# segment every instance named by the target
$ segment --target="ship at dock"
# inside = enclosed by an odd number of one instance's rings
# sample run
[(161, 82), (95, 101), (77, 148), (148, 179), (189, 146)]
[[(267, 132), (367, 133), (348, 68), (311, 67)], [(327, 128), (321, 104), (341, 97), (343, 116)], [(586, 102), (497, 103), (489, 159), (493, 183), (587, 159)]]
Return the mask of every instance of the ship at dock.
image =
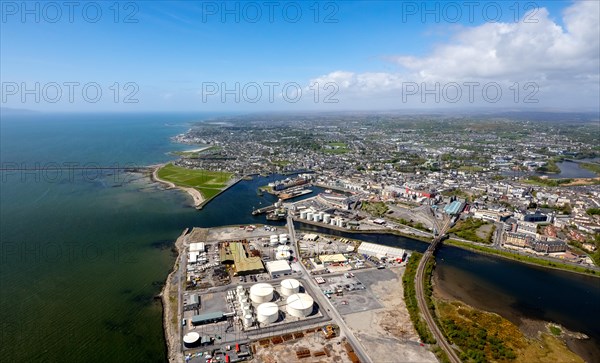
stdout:
[(281, 193), (278, 194), (278, 197), (282, 200), (287, 200), (295, 198), (312, 193), (313, 191), (310, 189), (305, 189), (302, 188), (298, 189)]

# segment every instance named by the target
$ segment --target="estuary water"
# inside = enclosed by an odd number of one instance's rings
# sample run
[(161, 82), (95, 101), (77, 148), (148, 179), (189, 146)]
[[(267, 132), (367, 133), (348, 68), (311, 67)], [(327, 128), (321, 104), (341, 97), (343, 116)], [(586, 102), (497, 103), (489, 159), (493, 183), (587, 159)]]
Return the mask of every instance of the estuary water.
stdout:
[[(191, 148), (170, 143), (169, 137), (187, 130), (190, 122), (208, 118), (214, 115), (171, 114), (59, 115), (30, 115), (3, 117), (0, 123), (0, 160), (3, 168), (14, 169), (16, 165), (35, 170), (3, 170), (0, 176), (0, 316), (1, 330), (0, 353), (1, 361), (88, 362), (164, 362), (166, 355), (160, 304), (155, 298), (174, 262), (173, 242), (184, 228), (196, 226), (207, 227), (230, 224), (264, 223), (264, 216), (251, 216), (252, 209), (272, 203), (275, 198), (269, 195), (257, 196), (257, 188), (282, 176), (258, 177), (250, 181), (242, 181), (198, 211), (191, 207), (191, 198), (178, 190), (165, 190), (142, 175), (113, 170), (86, 172), (65, 166), (60, 172), (43, 166), (72, 165), (148, 165), (170, 160), (169, 151)], [(451, 247), (442, 247), (437, 270), (444, 282), (469, 303), (503, 313), (507, 312), (491, 304), (495, 292), (501, 294), (511, 313), (554, 320), (570, 329), (588, 334), (597, 348), (600, 339), (598, 306), (600, 297), (600, 280), (561, 272), (552, 272), (491, 257), (485, 257)], [(422, 251), (428, 245), (411, 239), (388, 235), (348, 235), (350, 237)]]

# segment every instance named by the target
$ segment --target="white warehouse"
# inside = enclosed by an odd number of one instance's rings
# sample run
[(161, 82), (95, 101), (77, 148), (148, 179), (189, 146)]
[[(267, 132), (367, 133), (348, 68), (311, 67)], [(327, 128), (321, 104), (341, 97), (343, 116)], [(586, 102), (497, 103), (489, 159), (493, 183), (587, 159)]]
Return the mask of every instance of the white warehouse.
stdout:
[(272, 278), (274, 278), (285, 275), (290, 275), (292, 272), (290, 265), (286, 260), (277, 260), (275, 261), (271, 261), (266, 263), (266, 268)]
[(404, 258), (405, 250), (400, 248), (393, 247), (375, 244), (366, 242), (362, 242), (358, 248), (357, 253), (365, 255), (372, 256), (379, 258), (385, 257), (390, 258)]

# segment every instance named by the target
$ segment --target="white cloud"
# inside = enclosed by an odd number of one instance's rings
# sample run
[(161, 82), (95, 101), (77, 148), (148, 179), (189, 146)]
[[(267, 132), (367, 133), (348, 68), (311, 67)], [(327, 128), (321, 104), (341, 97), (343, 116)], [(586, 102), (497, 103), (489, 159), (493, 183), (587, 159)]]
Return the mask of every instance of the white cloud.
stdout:
[[(402, 88), (402, 82), (433, 83), (463, 82), (468, 81), (497, 82), (507, 88), (515, 82), (535, 82), (540, 88), (540, 104), (559, 102), (567, 103), (574, 102), (598, 108), (600, 73), (600, 3), (596, 1), (581, 1), (573, 4), (563, 11), (563, 27), (553, 21), (545, 8), (537, 8), (534, 16), (525, 15), (522, 19), (537, 19), (537, 22), (489, 23), (459, 30), (448, 43), (436, 46), (428, 55), (421, 57), (402, 55), (391, 57), (392, 61), (403, 68), (404, 72), (392, 73), (356, 73), (344, 71), (337, 71), (318, 77), (310, 82), (335, 82), (353, 98), (359, 96), (369, 98), (383, 92), (395, 91)], [(584, 100), (578, 95), (585, 95)]]

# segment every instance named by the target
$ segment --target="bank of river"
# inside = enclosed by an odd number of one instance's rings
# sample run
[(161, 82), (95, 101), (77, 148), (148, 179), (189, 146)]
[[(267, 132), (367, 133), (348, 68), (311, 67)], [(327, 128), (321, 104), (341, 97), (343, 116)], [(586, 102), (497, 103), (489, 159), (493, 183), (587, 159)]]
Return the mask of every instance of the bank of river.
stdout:
[(536, 173), (533, 175), (542, 176), (547, 176), (551, 179), (563, 179), (586, 178), (592, 178), (598, 176), (593, 172), (580, 166), (578, 161), (574, 161), (566, 160), (567, 161), (557, 162), (556, 165), (560, 170), (560, 173)]
[[(586, 334), (591, 339), (585, 340), (568, 340), (569, 348), (589, 362), (600, 362), (600, 316), (597, 312), (600, 299), (600, 278), (524, 264), (494, 256), (484, 255), (455, 247), (442, 245), (436, 255), (436, 268), (433, 273), (436, 286), (445, 295), (452, 299), (462, 301), (478, 309), (497, 313), (519, 326), (526, 331), (544, 324), (532, 324), (532, 321), (550, 321), (561, 325), (572, 331)], [(342, 232), (300, 223), (299, 229), (327, 233), (333, 235), (398, 247), (413, 251), (424, 252), (429, 244), (409, 238), (388, 234), (367, 234)]]
[(589, 340), (568, 340), (569, 347), (588, 362), (600, 362), (600, 317), (597, 312), (600, 299), (600, 279), (562, 271), (533, 266), (442, 245), (436, 257), (437, 263), (434, 275), (436, 286), (443, 294), (479, 309), (496, 313), (506, 318), (527, 332), (540, 325), (535, 321), (550, 321), (564, 326), (571, 331), (581, 332), (589, 336)]

